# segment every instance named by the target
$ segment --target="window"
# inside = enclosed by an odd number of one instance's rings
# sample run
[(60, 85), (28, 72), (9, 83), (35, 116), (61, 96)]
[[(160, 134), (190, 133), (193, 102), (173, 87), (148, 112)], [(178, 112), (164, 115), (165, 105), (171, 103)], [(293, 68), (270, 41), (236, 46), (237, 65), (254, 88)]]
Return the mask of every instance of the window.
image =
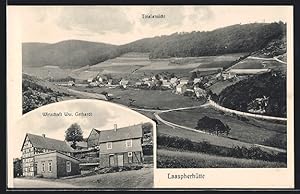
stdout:
[(52, 172), (52, 161), (49, 161), (48, 164), (48, 172)]
[(128, 152), (128, 157), (132, 157), (132, 152)]
[(126, 140), (126, 147), (132, 147), (132, 139), (128, 140)]
[(128, 163), (132, 163), (133, 158), (132, 157), (132, 152), (128, 152)]
[(45, 172), (45, 162), (42, 162), (42, 172)]
[(72, 162), (68, 161), (66, 163), (66, 170), (67, 172), (71, 172), (71, 163)]
[(107, 149), (112, 149), (112, 142), (107, 142)]

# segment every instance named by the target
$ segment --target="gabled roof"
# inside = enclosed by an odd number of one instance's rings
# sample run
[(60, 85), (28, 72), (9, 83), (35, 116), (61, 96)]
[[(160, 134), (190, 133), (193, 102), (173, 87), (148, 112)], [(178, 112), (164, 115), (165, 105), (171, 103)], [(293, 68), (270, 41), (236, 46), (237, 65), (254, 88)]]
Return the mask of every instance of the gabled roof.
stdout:
[(93, 128), (90, 133), (89, 135), (86, 139), (86, 141), (88, 141), (93, 131), (94, 131), (99, 134), (100, 134), (100, 130), (98, 130), (94, 128)]
[[(81, 147), (86, 148), (87, 146), (88, 148), (87, 143), (86, 141), (78, 141), (80, 142), (76, 142), (76, 147)], [(70, 147), (72, 144), (72, 142), (66, 142)]]
[(119, 128), (115, 131), (114, 129), (112, 130), (105, 130), (101, 131), (99, 141), (101, 143), (115, 141), (123, 140), (128, 139), (140, 138), (143, 136), (142, 131), (142, 126), (141, 124), (139, 125), (135, 125), (127, 127)]
[[(34, 147), (39, 148), (53, 150), (65, 152), (72, 152), (73, 150), (73, 148), (72, 148), (64, 141), (59, 140), (46, 137), (41, 136), (28, 133), (26, 135), (31, 143)], [(23, 147), (24, 143), (23, 143), (22, 148), (23, 150)], [(25, 138), (26, 140), (26, 137)], [(25, 140), (24, 141), (25, 143)]]

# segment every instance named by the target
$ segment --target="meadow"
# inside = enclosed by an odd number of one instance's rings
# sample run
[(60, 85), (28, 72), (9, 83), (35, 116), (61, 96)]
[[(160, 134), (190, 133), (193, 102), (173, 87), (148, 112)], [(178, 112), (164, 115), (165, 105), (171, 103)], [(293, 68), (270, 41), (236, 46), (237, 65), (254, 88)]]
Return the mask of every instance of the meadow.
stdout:
[[(280, 124), (267, 121), (259, 120), (252, 118), (240, 118), (236, 116), (232, 116), (228, 114), (225, 114), (210, 107), (202, 107), (197, 109), (177, 111), (168, 112), (160, 114), (161, 118), (167, 121), (178, 124), (193, 128), (195, 128), (199, 119), (205, 116), (218, 119), (222, 121), (223, 123), (228, 125), (231, 129), (228, 137), (235, 139), (245, 142), (266, 145), (270, 144), (270, 142), (265, 141), (275, 136), (281, 139), (273, 139), (277, 141), (282, 141), (286, 140), (286, 124)], [(279, 148), (286, 148), (286, 143), (282, 143)]]
[(276, 68), (285, 67), (286, 69), (286, 65), (278, 62), (279, 61), (271, 60), (253, 59), (246, 58), (238, 63), (232, 68), (235, 69), (259, 69), (272, 68), (272, 69)]
[[(74, 87), (74, 89), (87, 92), (93, 93), (97, 93), (99, 94), (105, 91), (111, 94), (113, 94), (113, 98), (112, 102), (114, 102), (128, 106), (139, 108), (158, 109), (169, 109), (182, 107), (193, 106), (198, 106), (204, 103), (204, 101), (198, 100), (193, 99), (187, 96), (183, 96), (175, 94), (170, 90), (151, 90), (132, 88), (123, 89), (119, 88), (96, 87), (92, 88), (78, 87)], [(130, 102), (135, 101), (132, 103)]]
[(281, 168), (286, 167), (286, 163), (276, 162), (272, 162), (260, 160), (247, 159), (227, 157), (212, 155), (202, 153), (190, 152), (183, 152), (174, 150), (164, 149), (157, 149), (157, 167), (160, 168)]

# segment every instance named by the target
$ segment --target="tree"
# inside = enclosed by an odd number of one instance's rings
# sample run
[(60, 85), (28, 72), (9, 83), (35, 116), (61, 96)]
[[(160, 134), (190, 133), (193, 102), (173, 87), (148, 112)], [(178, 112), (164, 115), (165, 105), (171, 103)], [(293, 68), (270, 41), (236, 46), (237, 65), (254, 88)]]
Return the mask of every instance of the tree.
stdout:
[(148, 122), (146, 123), (145, 123), (142, 125), (143, 133), (152, 133), (153, 127), (152, 123)]
[(81, 141), (83, 141), (83, 133), (81, 128), (79, 124), (75, 123), (73, 123), (65, 132), (65, 140), (67, 141), (71, 141), (72, 143), (71, 147), (75, 149), (76, 147), (76, 142)]
[(223, 124), (223, 122), (221, 120), (212, 118), (205, 116), (203, 118), (199, 119), (196, 127), (195, 128), (199, 130), (203, 130), (208, 132), (218, 134), (216, 135), (223, 134), (224, 134), (228, 136), (231, 129), (230, 128), (227, 124)]
[(23, 174), (22, 167), (22, 160), (18, 158), (14, 158), (13, 163), (13, 167), (14, 177), (18, 177), (22, 175)]

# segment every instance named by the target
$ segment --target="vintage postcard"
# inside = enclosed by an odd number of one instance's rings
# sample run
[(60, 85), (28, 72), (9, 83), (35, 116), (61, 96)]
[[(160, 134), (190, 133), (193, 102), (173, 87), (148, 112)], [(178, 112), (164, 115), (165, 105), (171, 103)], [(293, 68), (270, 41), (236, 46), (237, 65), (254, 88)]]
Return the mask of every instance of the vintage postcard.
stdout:
[(197, 5), (191, 6), (7, 6), (7, 86), (8, 90), (7, 167), (8, 189), (114, 189), (199, 188), (294, 188), (294, 140), (293, 36), (293, 6), (219, 6)]

